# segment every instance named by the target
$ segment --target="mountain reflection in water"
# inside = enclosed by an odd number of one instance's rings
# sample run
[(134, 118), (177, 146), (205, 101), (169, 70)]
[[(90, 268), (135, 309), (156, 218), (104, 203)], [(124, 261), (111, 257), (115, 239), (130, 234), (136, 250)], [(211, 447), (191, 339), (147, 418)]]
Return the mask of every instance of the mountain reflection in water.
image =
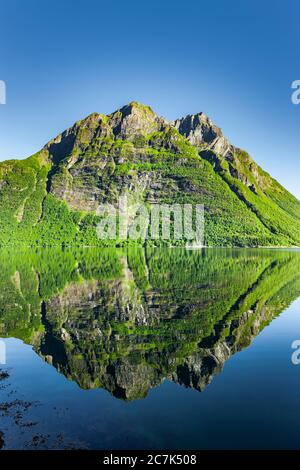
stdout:
[(182, 249), (96, 249), (90, 248), (74, 251), (70, 249), (61, 250), (52, 248), (35, 251), (1, 251), (0, 256), (0, 336), (18, 338), (32, 345), (37, 354), (63, 374), (84, 389), (104, 388), (116, 397), (126, 400), (144, 398), (151, 389), (167, 379), (187, 387), (202, 391), (222, 369), (225, 362), (230, 356), (248, 346), (256, 335), (300, 295), (300, 253), (291, 251), (233, 249), (207, 249), (200, 251), (186, 251)]

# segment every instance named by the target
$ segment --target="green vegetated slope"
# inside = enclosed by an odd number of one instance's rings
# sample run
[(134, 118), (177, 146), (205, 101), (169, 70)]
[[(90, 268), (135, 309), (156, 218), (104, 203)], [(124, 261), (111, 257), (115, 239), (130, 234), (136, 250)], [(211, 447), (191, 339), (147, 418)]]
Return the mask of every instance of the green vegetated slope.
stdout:
[(119, 249), (82, 249), (78, 251), (51, 249), (32, 251), (0, 251), (0, 260), (2, 268), (0, 275), (0, 313), (1, 335), (18, 337), (33, 345), (37, 352), (61, 372), (84, 388), (104, 387), (119, 398), (128, 399), (140, 398), (166, 378), (201, 391), (222, 368), (224, 363), (231, 355), (249, 345), (255, 336), (293, 301), (300, 294), (300, 253), (268, 250), (221, 250), (187, 251), (180, 249), (128, 248)]
[[(61, 245), (101, 245), (110, 243), (97, 239), (96, 226), (99, 219), (96, 215), (96, 208), (103, 203), (116, 204), (120, 195), (126, 194), (133, 202), (186, 203), (203, 204), (205, 208), (205, 245), (241, 246), (300, 245), (300, 202), (266, 173), (243, 151), (232, 146), (217, 127), (202, 113), (184, 118), (170, 123), (156, 115), (149, 107), (134, 102), (107, 116), (95, 113), (80, 121), (50, 142), (37, 154), (23, 161), (12, 160), (0, 163), (0, 244)], [(123, 243), (114, 239), (111, 243)]]

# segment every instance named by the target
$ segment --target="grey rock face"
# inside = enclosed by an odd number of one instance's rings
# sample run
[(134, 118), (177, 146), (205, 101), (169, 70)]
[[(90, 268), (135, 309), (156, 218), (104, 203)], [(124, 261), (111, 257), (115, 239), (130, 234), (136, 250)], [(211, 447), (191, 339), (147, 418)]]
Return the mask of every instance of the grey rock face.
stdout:
[(123, 107), (109, 116), (109, 124), (112, 129), (115, 136), (122, 139), (131, 138), (137, 135), (150, 134), (154, 132), (163, 131), (168, 124), (164, 119), (156, 115), (150, 107), (133, 102)]
[(195, 115), (188, 115), (180, 119), (174, 120), (171, 124), (194, 145), (198, 147), (206, 147), (225, 157), (232, 155), (234, 148), (224, 136), (220, 128), (214, 125), (210, 119), (202, 112)]

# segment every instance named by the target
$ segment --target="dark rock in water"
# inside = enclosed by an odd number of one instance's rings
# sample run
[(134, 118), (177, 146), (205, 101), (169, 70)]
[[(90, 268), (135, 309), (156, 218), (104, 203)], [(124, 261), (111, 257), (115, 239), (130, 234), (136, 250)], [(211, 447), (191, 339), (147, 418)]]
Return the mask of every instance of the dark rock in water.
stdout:
[(0, 450), (4, 447), (5, 443), (4, 438), (4, 434), (1, 430), (0, 433)]
[(5, 371), (0, 371), (0, 381), (7, 379), (9, 376), (9, 374)]

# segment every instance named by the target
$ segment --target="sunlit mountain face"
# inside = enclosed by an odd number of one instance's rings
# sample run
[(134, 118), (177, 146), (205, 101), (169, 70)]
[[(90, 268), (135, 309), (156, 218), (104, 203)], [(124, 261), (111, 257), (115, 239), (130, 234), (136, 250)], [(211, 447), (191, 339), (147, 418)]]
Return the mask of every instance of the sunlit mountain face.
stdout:
[[(248, 153), (229, 142), (220, 129), (202, 112), (169, 122), (159, 116), (148, 106), (133, 101), (109, 115), (94, 113), (81, 120), (46, 144), (39, 152), (24, 160), (8, 160), (0, 163), (0, 246), (109, 246), (124, 245), (124, 238), (118, 233), (108, 239), (100, 239), (95, 228), (99, 222), (98, 207), (104, 204), (118, 205), (120, 198), (126, 195), (137, 205), (162, 204), (183, 204), (202, 205), (205, 209), (205, 228), (204, 241), (201, 245), (210, 246), (249, 247), (300, 246), (300, 202), (257, 164)], [(185, 237), (168, 239), (174, 246), (191, 240), (185, 232)], [(164, 245), (164, 236), (154, 243)], [(146, 241), (141, 237), (140, 245)]]

